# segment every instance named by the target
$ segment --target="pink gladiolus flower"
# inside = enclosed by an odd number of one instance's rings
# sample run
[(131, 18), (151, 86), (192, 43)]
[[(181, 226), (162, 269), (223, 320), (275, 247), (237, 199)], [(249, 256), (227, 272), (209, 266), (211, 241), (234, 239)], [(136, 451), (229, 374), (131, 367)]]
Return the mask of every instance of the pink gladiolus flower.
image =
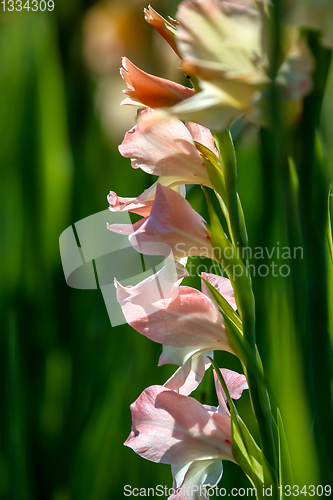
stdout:
[[(212, 135), (208, 129), (194, 123), (183, 124), (180, 120), (174, 119), (154, 126), (145, 132), (137, 125), (127, 132), (123, 141), (119, 148), (120, 153), (125, 157), (131, 159), (132, 168), (140, 168), (147, 173), (164, 177), (162, 184), (170, 186), (181, 184), (201, 184), (211, 187), (211, 183), (209, 179), (205, 165), (193, 141), (199, 142), (211, 150), (214, 154), (218, 155)], [(139, 110), (138, 115), (154, 115), (154, 111), (150, 109)]]
[(203, 255), (209, 257), (214, 258), (213, 250), (210, 236), (206, 227), (204, 219), (196, 212), (192, 208), (190, 204), (179, 194), (167, 187), (157, 184), (156, 193), (152, 208), (149, 217), (140, 221), (132, 226), (118, 224), (108, 225), (108, 229), (119, 234), (129, 234), (129, 239), (134, 249), (142, 253), (149, 255), (169, 255), (171, 250), (176, 259), (187, 256), (199, 256)]
[[(200, 383), (206, 370), (210, 365), (207, 355), (212, 356), (212, 350), (224, 350), (232, 352), (227, 340), (223, 319), (204, 284), (201, 292), (188, 286), (179, 286), (179, 282), (173, 284), (164, 295), (157, 293), (156, 282), (152, 279), (148, 279), (133, 287), (124, 287), (116, 281), (117, 298), (127, 322), (140, 333), (154, 341), (163, 344), (163, 352), (159, 361), (159, 365), (169, 363), (181, 366), (164, 385), (185, 395), (190, 394)], [(236, 309), (234, 294), (229, 279), (205, 273), (204, 277), (209, 282), (226, 298), (232, 307)]]
[[(146, 389), (131, 406), (132, 418), (132, 430), (125, 444), (130, 447), (141, 456), (154, 462), (171, 464), (174, 481), (174, 488), (181, 488), (176, 495), (169, 498), (180, 499), (192, 499), (191, 486), (202, 485), (213, 486), (217, 484), (223, 473), (222, 459), (235, 461), (232, 454), (231, 422), (228, 410), (226, 412), (224, 406), (214, 407), (205, 407), (196, 400), (190, 397), (184, 396), (162, 386), (153, 386)], [(231, 394), (238, 398), (247, 385), (244, 375), (238, 374), (229, 370), (222, 370), (227, 386), (232, 382)]]
[[(128, 288), (116, 283), (117, 289), (117, 297), (127, 322), (139, 332), (156, 342), (173, 347), (190, 348), (196, 351), (201, 348), (208, 350), (220, 349), (220, 344), (226, 350), (231, 351), (226, 338), (222, 317), (210, 299), (203, 293), (193, 288), (185, 286), (178, 287), (174, 286), (168, 295), (162, 298), (156, 297), (155, 301), (151, 303), (151, 294), (147, 293), (149, 286), (143, 287), (143, 282), (138, 285)], [(136, 294), (140, 284), (141, 294)], [(132, 299), (135, 292), (135, 301)]]
[[(196, 76), (201, 91), (167, 109), (160, 109), (154, 118), (154, 122), (166, 120), (168, 116), (175, 116), (181, 119), (201, 123), (213, 130), (219, 130), (228, 126), (237, 116), (244, 115), (250, 120), (261, 124), (270, 125), (270, 120), (267, 101), (267, 93), (271, 85), (269, 62), (269, 44), (266, 39), (262, 16), (256, 2), (247, 0), (186, 0), (180, 3), (177, 14), (176, 42), (182, 60), (181, 67), (185, 74)], [(312, 86), (313, 59), (297, 28), (282, 26), (282, 57), (276, 80), (280, 90), (286, 120), (294, 120), (299, 112), (297, 102), (290, 106), (290, 101), (298, 101), (308, 94)], [(148, 128), (152, 123), (151, 119), (142, 117), (142, 126)], [(298, 2), (303, 5), (304, 1)]]
[[(122, 155), (131, 159), (132, 168), (140, 168), (145, 172), (159, 176), (158, 183), (171, 188), (185, 196), (185, 189), (183, 185), (187, 183), (211, 185), (207, 173), (206, 168), (195, 146), (194, 141), (204, 145), (218, 156), (213, 137), (208, 129), (194, 123), (184, 124), (177, 120), (172, 120), (167, 123), (161, 124), (144, 133), (136, 126), (126, 133), (124, 140), (119, 148)], [(155, 196), (157, 183), (155, 183), (136, 198), (121, 198), (115, 192), (111, 191), (108, 196), (109, 207), (111, 211), (131, 211), (146, 218), (150, 213)], [(138, 115), (155, 113), (151, 108), (138, 110)]]
[(139, 69), (125, 57), (121, 60), (123, 66), (120, 70), (121, 75), (127, 86), (127, 90), (123, 91), (130, 97), (121, 102), (122, 104), (143, 105), (147, 106), (151, 108), (168, 107), (172, 106), (190, 97), (195, 94), (194, 90), (184, 86), (168, 80), (151, 75)]

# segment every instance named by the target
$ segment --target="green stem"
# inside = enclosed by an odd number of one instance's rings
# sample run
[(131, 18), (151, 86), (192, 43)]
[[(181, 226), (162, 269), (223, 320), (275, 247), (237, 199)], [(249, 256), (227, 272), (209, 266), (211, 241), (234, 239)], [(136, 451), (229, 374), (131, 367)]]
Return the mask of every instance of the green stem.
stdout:
[[(217, 145), (224, 175), (229, 218), (229, 227), (234, 250), (241, 248), (243, 257), (243, 250), (248, 244), (244, 216), (237, 191), (237, 165), (235, 152), (231, 136), (229, 131), (225, 130), (215, 134), (215, 138)], [(274, 472), (276, 480), (277, 461), (273, 430), (273, 424), (269, 396), (266, 388), (262, 388), (256, 376), (252, 373), (250, 360), (245, 360), (245, 364), (253, 409), (255, 413), (258, 424), (262, 448), (264, 453)], [(243, 334), (253, 354), (253, 359), (257, 360), (257, 350), (255, 330), (255, 301), (252, 289), (250, 277), (245, 266), (240, 276), (233, 276), (235, 288), (235, 292), (237, 304), (243, 323)], [(239, 252), (236, 252), (237, 258), (239, 257)]]
[(219, 156), (222, 166), (225, 182), (230, 225), (231, 238), (233, 245), (236, 249), (240, 248), (241, 252), (242, 260), (244, 260), (244, 250), (247, 246), (247, 235), (244, 222), (244, 218), (237, 191), (237, 163), (235, 151), (232, 138), (229, 130), (224, 130), (220, 132), (214, 133), (214, 138), (219, 152)]
[[(250, 364), (246, 360), (245, 365), (247, 374), (247, 378), (250, 391), (250, 397), (259, 428), (260, 438), (263, 452), (272, 468), (275, 482), (277, 480), (277, 461), (273, 430), (273, 423), (269, 396), (266, 388), (261, 387), (257, 378), (252, 372)], [(242, 295), (239, 301), (239, 305), (240, 313), (243, 325), (243, 332), (244, 336), (252, 350), (256, 360), (257, 358), (257, 351), (255, 329), (255, 306), (254, 297), (251, 288), (252, 301), (244, 300)], [(248, 293), (247, 298), (250, 298)]]

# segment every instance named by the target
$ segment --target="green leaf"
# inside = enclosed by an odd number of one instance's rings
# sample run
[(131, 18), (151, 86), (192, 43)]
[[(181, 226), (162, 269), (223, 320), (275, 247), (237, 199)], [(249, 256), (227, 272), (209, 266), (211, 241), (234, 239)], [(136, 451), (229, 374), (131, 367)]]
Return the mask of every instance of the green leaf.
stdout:
[(328, 198), (328, 217), (327, 240), (327, 245), (326, 249), (327, 259), (327, 276), (328, 290), (329, 312), (329, 326), (330, 338), (331, 346), (333, 346), (333, 249), (332, 230), (331, 207), (331, 200), (332, 195), (331, 189)]
[[(292, 468), (288, 445), (285, 433), (282, 417), (279, 408), (277, 410), (278, 438), (279, 450), (279, 478), (280, 486), (291, 485), (291, 487), (294, 483)], [(281, 498), (284, 499), (288, 497), (284, 495), (284, 488), (281, 488), (282, 492)]]
[(237, 162), (235, 150), (232, 137), (229, 130), (224, 130), (214, 134), (215, 141), (219, 154), (220, 162), (225, 183), (226, 196), (225, 201), (228, 209), (230, 221), (230, 232), (232, 241), (235, 247), (239, 245), (243, 248), (247, 246), (247, 233), (245, 225), (245, 220), (243, 215), (240, 201), (237, 191)]
[(232, 307), (226, 299), (220, 294), (216, 288), (212, 285), (204, 278), (200, 276), (208, 288), (214, 299), (220, 307), (225, 315), (227, 315), (230, 320), (234, 323), (238, 330), (241, 335), (243, 334), (242, 323), (240, 318), (238, 314)]
[[(222, 263), (222, 267), (225, 268), (223, 261), (223, 257), (226, 253), (226, 249), (230, 249), (230, 255), (233, 255), (233, 248), (230, 241), (228, 237), (225, 233), (223, 229), (207, 191), (203, 186), (202, 188), (205, 195), (209, 214), (210, 220), (210, 232), (211, 242), (214, 249), (215, 260)], [(231, 278), (226, 270), (230, 280)]]
[(243, 364), (247, 363), (247, 368), (260, 382), (262, 391), (268, 391), (272, 394), (271, 389), (267, 383), (264, 376), (261, 360), (257, 349), (257, 358), (256, 360), (252, 350), (243, 335), (243, 327), (241, 319), (237, 313), (220, 293), (205, 279), (201, 277), (219, 307), (223, 317), (226, 328), (226, 333), (228, 342), (231, 348)]
[(195, 142), (197, 148), (201, 154), (202, 159), (206, 166), (209, 179), (214, 190), (227, 224), (229, 232), (231, 231), (230, 220), (229, 214), (227, 206), (227, 196), (224, 175), (223, 177), (222, 169), (221, 165), (218, 159), (211, 150), (199, 143)]
[(248, 261), (248, 253), (247, 249), (248, 245), (248, 236), (245, 219), (244, 213), (238, 193), (237, 194), (237, 199), (239, 214), (239, 218), (240, 228), (242, 240), (244, 244), (244, 248), (246, 249), (245, 255), (246, 253), (246, 261)]
[(330, 189), (328, 197), (328, 242), (329, 246), (330, 254), (331, 259), (333, 260), (333, 248), (332, 229), (331, 208), (331, 199), (333, 195), (332, 194), (332, 189)]
[(219, 193), (225, 204), (227, 198), (226, 193), (226, 189), (224, 176), (222, 171), (222, 167), (220, 161), (212, 151), (205, 146), (195, 141), (196, 147), (201, 154), (202, 158), (205, 162), (209, 179), (215, 191)]
[(214, 360), (209, 357), (218, 378), (226, 395), (230, 410), (231, 417), (232, 439), (232, 449), (234, 457), (257, 490), (257, 498), (263, 498), (263, 488), (264, 484), (272, 484), (272, 478), (271, 469), (261, 449), (258, 445), (240, 416), (234, 403), (230, 395), (226, 384), (219, 368)]
[[(244, 336), (241, 335), (239, 331), (234, 324), (226, 314), (222, 313), (226, 328), (226, 333), (229, 345), (233, 350), (234, 352), (247, 367), (247, 371), (251, 373), (255, 377), (256, 377), (261, 385), (260, 390), (264, 392), (269, 390), (267, 382), (265, 379), (263, 371), (260, 365), (255, 358), (253, 352)], [(257, 350), (257, 358), (260, 356)]]
[(299, 188), (299, 182), (296, 165), (293, 157), (289, 155), (288, 159), (288, 163), (290, 176), (291, 185), (294, 196), (296, 197), (298, 196)]
[(221, 264), (212, 259), (211, 260), (212, 266), (214, 269), (214, 273), (219, 276), (224, 276), (223, 268), (222, 268)]
[[(202, 144), (195, 142), (196, 147), (201, 154), (202, 158), (205, 163), (210, 181), (215, 191), (227, 223), (230, 234), (232, 234), (233, 228), (231, 227), (226, 180), (221, 162), (213, 152)], [(237, 213), (237, 224), (239, 227), (240, 244), (242, 242), (245, 248), (248, 244), (248, 238), (244, 214), (240, 199), (238, 194), (235, 190), (235, 202), (234, 207)], [(229, 132), (227, 132), (229, 139), (229, 156), (231, 156), (231, 161), (236, 162), (236, 158), (231, 136)], [(220, 151), (220, 157), (222, 157)], [(234, 187), (236, 188), (236, 183)]]

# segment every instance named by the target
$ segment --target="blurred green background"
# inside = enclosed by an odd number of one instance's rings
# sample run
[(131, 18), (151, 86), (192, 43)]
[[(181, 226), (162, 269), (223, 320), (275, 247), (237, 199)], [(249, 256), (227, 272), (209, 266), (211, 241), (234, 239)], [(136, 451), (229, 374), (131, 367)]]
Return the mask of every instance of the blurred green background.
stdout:
[[(122, 445), (130, 432), (131, 422), (129, 406), (148, 385), (164, 383), (174, 368), (169, 366), (156, 367), (161, 346), (153, 343), (125, 325), (112, 328), (100, 291), (72, 289), (66, 285), (60, 258), (59, 236), (67, 227), (83, 218), (107, 208), (106, 195), (112, 189), (122, 196), (136, 196), (153, 182), (149, 176), (130, 167), (130, 161), (121, 157), (117, 148), (127, 130), (134, 124), (135, 110), (119, 106), (124, 85), (119, 75), (120, 57), (125, 55), (141, 68), (151, 73), (183, 82), (175, 57), (165, 43), (144, 20), (142, 11), (147, 5), (141, 0), (99, 2), (79, 0), (55, 0), (54, 12), (0, 12), (0, 140), (1, 175), (0, 278), (1, 286), (0, 389), (0, 499), (104, 500), (123, 497), (123, 486), (152, 487), (158, 484), (171, 486), (170, 466), (150, 464)], [(260, 231), (261, 185), (256, 129), (249, 127), (237, 142), (240, 174), (239, 188), (247, 219), (250, 241), (253, 247)], [(248, 484), (241, 471), (235, 465), (226, 463), (222, 486), (229, 488)], [(325, 133), (328, 138), (332, 132), (333, 93), (329, 92), (325, 104)], [(162, 14), (174, 16), (178, 1), (156, 0), (152, 6)], [(189, 192), (190, 202), (205, 215), (202, 193), (196, 188)], [(214, 404), (211, 394), (211, 372), (201, 390), (200, 401)], [(227, 367), (239, 369), (237, 359), (219, 353), (216, 358)], [(239, 406), (246, 409), (249, 397), (245, 395)], [(329, 154), (333, 158), (333, 144), (331, 140)]]

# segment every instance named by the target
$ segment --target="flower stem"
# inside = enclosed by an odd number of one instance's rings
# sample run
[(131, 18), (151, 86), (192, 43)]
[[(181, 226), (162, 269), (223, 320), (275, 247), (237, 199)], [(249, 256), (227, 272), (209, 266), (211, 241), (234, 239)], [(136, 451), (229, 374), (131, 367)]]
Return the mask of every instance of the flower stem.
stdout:
[[(266, 388), (260, 386), (258, 379), (252, 372), (250, 365), (246, 361), (245, 365), (247, 373), (247, 378), (250, 391), (250, 395), (252, 404), (257, 420), (262, 448), (265, 455), (272, 468), (273, 476), (277, 482), (277, 463), (276, 450), (273, 431), (273, 424), (271, 408), (269, 396)], [(253, 299), (251, 303), (247, 300), (240, 299), (240, 312), (243, 325), (243, 332), (244, 336), (252, 350), (256, 360), (257, 358), (257, 352), (255, 328), (255, 306), (254, 297), (252, 293)], [(273, 485), (275, 490), (275, 485)]]
[[(237, 190), (237, 166), (235, 152), (231, 136), (229, 131), (225, 130), (215, 134), (215, 138), (223, 168), (229, 217), (229, 226), (233, 247), (238, 257), (239, 245), (242, 250), (248, 245), (245, 222)], [(252, 371), (250, 361), (245, 359), (245, 365), (250, 392), (251, 400), (258, 424), (262, 448), (265, 455), (272, 468), (276, 480), (277, 461), (273, 431), (273, 424), (270, 401), (267, 389), (261, 386), (256, 376)], [(247, 261), (240, 276), (234, 276), (234, 282), (237, 305), (243, 322), (243, 334), (253, 354), (253, 359), (257, 360), (257, 350), (255, 328), (255, 300), (252, 289), (251, 279), (247, 270)]]
[(219, 152), (219, 156), (222, 166), (226, 187), (227, 201), (230, 223), (230, 234), (233, 245), (236, 249), (240, 248), (242, 257), (247, 267), (248, 261), (246, 250), (248, 245), (247, 234), (243, 213), (237, 190), (237, 161), (233, 142), (231, 134), (229, 130), (225, 129), (221, 131), (213, 134)]

